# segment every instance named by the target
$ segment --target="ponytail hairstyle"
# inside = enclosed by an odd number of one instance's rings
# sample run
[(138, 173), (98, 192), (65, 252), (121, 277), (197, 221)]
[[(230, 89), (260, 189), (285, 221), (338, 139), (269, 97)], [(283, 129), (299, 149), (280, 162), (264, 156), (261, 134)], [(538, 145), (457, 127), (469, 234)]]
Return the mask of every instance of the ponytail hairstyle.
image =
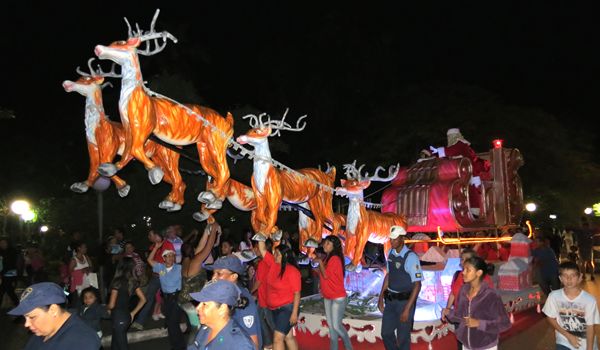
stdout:
[(279, 244), (275, 249), (277, 249), (280, 253), (282, 255), (281, 268), (279, 276), (280, 280), (282, 278), (285, 272), (286, 266), (289, 265), (294, 266), (297, 270), (298, 268), (297, 263), (293, 252), (289, 246), (283, 244)]
[(331, 257), (336, 256), (340, 259), (342, 266), (343, 275), (345, 276), (344, 262), (344, 258), (342, 245), (341, 241), (338, 236), (332, 235), (330, 235), (325, 238), (325, 240), (331, 242), (333, 246), (333, 250), (329, 253), (325, 259), (325, 263), (328, 263)]
[(495, 265), (486, 263), (485, 260), (480, 257), (476, 256), (470, 258), (465, 261), (465, 264), (469, 264), (474, 267), (476, 271), (480, 269), (483, 273), (480, 277), (480, 282), (485, 276), (486, 275), (493, 275), (494, 271), (494, 266)]
[[(228, 309), (228, 313), (229, 317), (232, 317), (235, 311), (235, 309), (244, 309), (249, 305), (249, 301), (248, 298), (240, 295), (237, 301), (236, 305), (227, 305)], [(224, 303), (215, 302), (216, 307), (218, 308)]]

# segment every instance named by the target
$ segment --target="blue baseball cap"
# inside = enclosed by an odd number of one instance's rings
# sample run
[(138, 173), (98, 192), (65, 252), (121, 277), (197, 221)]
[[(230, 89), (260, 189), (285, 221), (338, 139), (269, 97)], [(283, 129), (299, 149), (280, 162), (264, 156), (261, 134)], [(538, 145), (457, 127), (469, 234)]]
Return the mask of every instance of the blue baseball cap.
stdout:
[(41, 283), (34, 284), (25, 289), (21, 295), (20, 302), (18, 306), (7, 313), (10, 315), (18, 316), (26, 314), (39, 307), (42, 307), (54, 304), (63, 304), (67, 302), (64, 290), (57, 284), (50, 282), (43, 282)]
[(200, 292), (190, 293), (190, 296), (195, 300), (199, 302), (210, 302), (210, 301), (233, 306), (237, 305), (241, 292), (239, 288), (234, 283), (224, 280), (213, 280), (206, 283)]
[(229, 256), (224, 256), (217, 259), (213, 264), (209, 265), (205, 265), (205, 269), (210, 270), (222, 269), (226, 269), (231, 271), (241, 276), (241, 275), (245, 274), (245, 269), (241, 261), (237, 256), (233, 255), (227, 255)]

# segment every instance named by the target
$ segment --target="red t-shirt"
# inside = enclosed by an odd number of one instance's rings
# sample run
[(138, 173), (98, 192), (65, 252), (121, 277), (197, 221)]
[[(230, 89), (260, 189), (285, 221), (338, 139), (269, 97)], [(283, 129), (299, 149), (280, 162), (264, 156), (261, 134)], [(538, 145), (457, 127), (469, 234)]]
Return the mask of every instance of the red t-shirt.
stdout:
[(335, 299), (345, 297), (347, 296), (344, 284), (344, 280), (343, 267), (339, 257), (337, 256), (332, 256), (326, 264), (325, 268), (325, 272), (326, 278), (321, 275), (320, 278), (321, 293), (324, 298), (329, 299)]
[(270, 266), (274, 263), (274, 258), (270, 252), (266, 252), (265, 256), (262, 259), (258, 264), (256, 272), (256, 280), (261, 282), (258, 289), (258, 303), (260, 307), (267, 308), (267, 275), (269, 271)]
[[(464, 272), (460, 271), (455, 281), (454, 280), (451, 286), (451, 292), (454, 296), (455, 297), (454, 302), (454, 307), (456, 310), (457, 305), (459, 292), (461, 288), (464, 284), (463, 273)], [(495, 288), (492, 280), (490, 276), (486, 274), (484, 278), (484, 282), (487, 282), (490, 288), (494, 289)]]
[(267, 276), (267, 307), (273, 310), (285, 305), (293, 303), (294, 299), (294, 292), (301, 292), (301, 275), (297, 268), (287, 264), (283, 276), (279, 276), (281, 268), (281, 264), (273, 263), (270, 267)]
[[(166, 250), (170, 250), (175, 251), (174, 247), (172, 243), (165, 239), (163, 242), (162, 246), (158, 249), (154, 256), (153, 261), (157, 262), (158, 263), (164, 264), (164, 260), (162, 256), (162, 253)], [(153, 249), (156, 243), (155, 243), (150, 246), (149, 251), (151, 252)]]
[(510, 246), (508, 247), (501, 246), (499, 249), (499, 257), (501, 261), (508, 261), (508, 260), (510, 256)]

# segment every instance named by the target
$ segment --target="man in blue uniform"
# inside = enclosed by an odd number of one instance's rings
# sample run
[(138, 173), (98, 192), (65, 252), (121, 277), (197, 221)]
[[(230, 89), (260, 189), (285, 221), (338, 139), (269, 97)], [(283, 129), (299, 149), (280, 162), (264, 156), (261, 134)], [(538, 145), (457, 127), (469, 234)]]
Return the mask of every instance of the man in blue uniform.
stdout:
[(213, 280), (206, 283), (200, 292), (189, 294), (192, 298), (199, 302), (197, 309), (202, 326), (198, 332), (194, 341), (188, 348), (188, 350), (212, 350), (219, 349), (254, 350), (255, 346), (247, 333), (239, 327), (231, 317), (235, 307), (240, 306), (240, 297), (241, 293), (238, 287), (231, 282), (224, 280)]
[(258, 315), (258, 309), (255, 301), (248, 289), (241, 285), (241, 279), (245, 274), (245, 268), (240, 259), (236, 256), (232, 254), (227, 256), (220, 257), (211, 265), (206, 265), (205, 268), (213, 271), (213, 280), (225, 280), (236, 284), (240, 291), (242, 297), (248, 300), (247, 305), (243, 308), (237, 308), (233, 314), (233, 318), (236, 322), (251, 338), (255, 345), (257, 350), (263, 348), (262, 343), (262, 335), (260, 323), (260, 319)]
[(417, 297), (421, 288), (422, 273), (418, 256), (404, 245), (406, 230), (400, 226), (392, 226), (390, 230), (391, 249), (387, 259), (387, 271), (379, 298), (378, 307), (383, 314), (382, 323), (382, 339), (387, 350), (405, 350), (410, 349), (412, 329)]
[(26, 317), (25, 327), (34, 333), (30, 338), (24, 349), (29, 350), (37, 349), (54, 350), (74, 349), (83, 350), (98, 350), (100, 346), (100, 339), (95, 331), (81, 320), (78, 316), (73, 315), (65, 310), (66, 297), (62, 288), (54, 283), (45, 282), (32, 285), (23, 291), (19, 305), (7, 314)]

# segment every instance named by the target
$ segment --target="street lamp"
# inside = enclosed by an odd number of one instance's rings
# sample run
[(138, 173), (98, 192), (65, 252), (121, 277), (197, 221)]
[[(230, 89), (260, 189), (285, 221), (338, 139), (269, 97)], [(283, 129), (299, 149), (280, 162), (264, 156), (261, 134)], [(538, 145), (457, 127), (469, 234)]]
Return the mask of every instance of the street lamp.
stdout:
[(44, 233), (48, 231), (49, 229), (50, 228), (46, 225), (42, 225), (40, 228), (40, 232)]
[(557, 219), (557, 215), (553, 214), (550, 214), (549, 217), (550, 219), (555, 220)]
[(531, 202), (529, 203), (527, 203), (525, 207), (528, 212), (532, 212), (536, 211), (537, 207), (535, 203)]
[(35, 219), (36, 215), (33, 211), (29, 210), (22, 214), (21, 215), (21, 219), (26, 222), (32, 221)]
[(593, 210), (592, 208), (588, 207), (586, 208), (585, 208), (584, 212), (587, 216), (588, 215), (592, 214)]
[(10, 207), (12, 212), (18, 215), (22, 215), (30, 211), (30, 205), (27, 201), (23, 200), (14, 200), (16, 201), (12, 202), (11, 207)]

